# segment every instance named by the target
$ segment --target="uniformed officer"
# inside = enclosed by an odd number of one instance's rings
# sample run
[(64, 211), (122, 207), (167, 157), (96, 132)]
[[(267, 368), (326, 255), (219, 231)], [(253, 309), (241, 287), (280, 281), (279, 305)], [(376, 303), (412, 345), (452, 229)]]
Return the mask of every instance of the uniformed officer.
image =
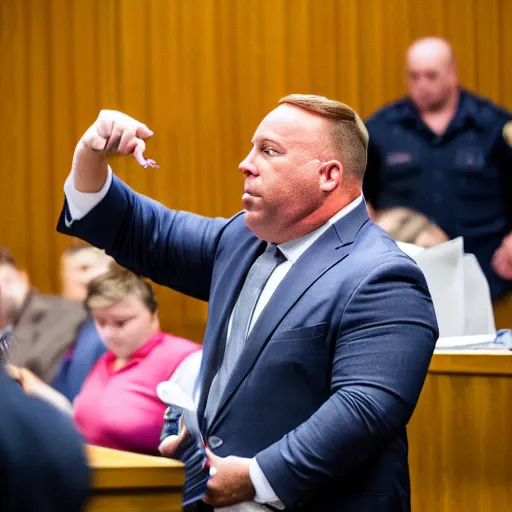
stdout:
[(407, 51), (407, 80), (409, 96), (381, 109), (368, 119), (367, 125), (370, 135), (369, 159), (364, 186), (364, 193), (376, 219), (391, 208), (404, 207), (420, 212), (434, 224), (434, 236), (439, 242), (463, 235), (465, 251), (476, 256), (488, 280), (493, 300), (505, 296), (512, 288), (512, 114), (459, 86), (453, 52), (450, 44), (441, 38), (428, 37), (416, 41)]

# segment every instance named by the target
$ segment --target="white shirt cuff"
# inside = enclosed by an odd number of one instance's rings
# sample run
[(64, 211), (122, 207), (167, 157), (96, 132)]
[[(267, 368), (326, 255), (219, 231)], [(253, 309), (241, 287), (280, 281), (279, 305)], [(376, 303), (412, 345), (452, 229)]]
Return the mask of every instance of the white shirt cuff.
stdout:
[(255, 491), (254, 501), (258, 503), (267, 504), (281, 510), (285, 508), (284, 504), (278, 498), (257, 462), (255, 458), (252, 458), (250, 462), (249, 471), (251, 481)]
[(108, 168), (108, 174), (105, 183), (100, 191), (92, 193), (79, 192), (75, 187), (74, 180), (74, 172), (72, 171), (66, 180), (64, 187), (64, 191), (66, 198), (69, 211), (72, 221), (81, 219), (87, 215), (92, 209), (100, 203), (107, 194), (112, 183), (112, 171), (109, 165)]

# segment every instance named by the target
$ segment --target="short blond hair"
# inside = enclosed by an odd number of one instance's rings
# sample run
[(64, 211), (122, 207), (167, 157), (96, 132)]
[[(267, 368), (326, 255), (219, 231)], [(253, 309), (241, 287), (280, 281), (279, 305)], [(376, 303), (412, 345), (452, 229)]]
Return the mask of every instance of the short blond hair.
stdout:
[(292, 94), (280, 99), (278, 104), (289, 104), (317, 114), (331, 121), (331, 136), (332, 148), (337, 155), (346, 171), (350, 176), (362, 181), (364, 177), (367, 161), (367, 154), (369, 139), (369, 134), (363, 122), (357, 113), (349, 106), (341, 102), (315, 95)]
[(87, 296), (84, 302), (88, 308), (109, 307), (121, 301), (132, 294), (139, 298), (144, 305), (151, 313), (155, 313), (158, 308), (158, 302), (153, 290), (151, 284), (139, 276), (124, 268), (113, 261), (109, 267), (108, 271), (91, 280), (87, 287)]

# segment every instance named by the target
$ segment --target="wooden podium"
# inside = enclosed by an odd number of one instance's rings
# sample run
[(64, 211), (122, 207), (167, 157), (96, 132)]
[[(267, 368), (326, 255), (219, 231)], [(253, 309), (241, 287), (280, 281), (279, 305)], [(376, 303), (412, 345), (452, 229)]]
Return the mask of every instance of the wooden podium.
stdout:
[(412, 512), (447, 512), (460, 511), (467, 512), (512, 511), (512, 353), (472, 351), (468, 352), (442, 352), (433, 355), (428, 375), (415, 412), (408, 427), (412, 501)]
[(92, 495), (85, 512), (168, 512), (181, 511), (182, 489), (184, 478), (184, 466), (179, 462), (168, 459), (125, 452), (94, 446), (87, 446), (88, 461), (93, 473), (92, 490)]

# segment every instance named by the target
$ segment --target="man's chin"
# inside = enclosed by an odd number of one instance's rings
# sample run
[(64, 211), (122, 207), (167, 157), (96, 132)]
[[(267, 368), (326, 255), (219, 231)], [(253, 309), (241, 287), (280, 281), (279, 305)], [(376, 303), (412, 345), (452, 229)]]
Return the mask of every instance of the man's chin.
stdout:
[(252, 211), (245, 209), (244, 212), (244, 220), (247, 227), (251, 230), (254, 228), (258, 229), (257, 228), (258, 224), (260, 223), (258, 218), (258, 214)]
[(417, 104), (420, 110), (424, 112), (434, 113), (439, 111), (443, 109), (445, 104), (445, 102), (441, 101), (435, 101), (430, 99), (428, 100), (418, 101)]
[(247, 227), (254, 235), (263, 240), (267, 240), (270, 235), (269, 230), (265, 228), (266, 224), (262, 218), (261, 214), (251, 211), (245, 210), (244, 220)]

